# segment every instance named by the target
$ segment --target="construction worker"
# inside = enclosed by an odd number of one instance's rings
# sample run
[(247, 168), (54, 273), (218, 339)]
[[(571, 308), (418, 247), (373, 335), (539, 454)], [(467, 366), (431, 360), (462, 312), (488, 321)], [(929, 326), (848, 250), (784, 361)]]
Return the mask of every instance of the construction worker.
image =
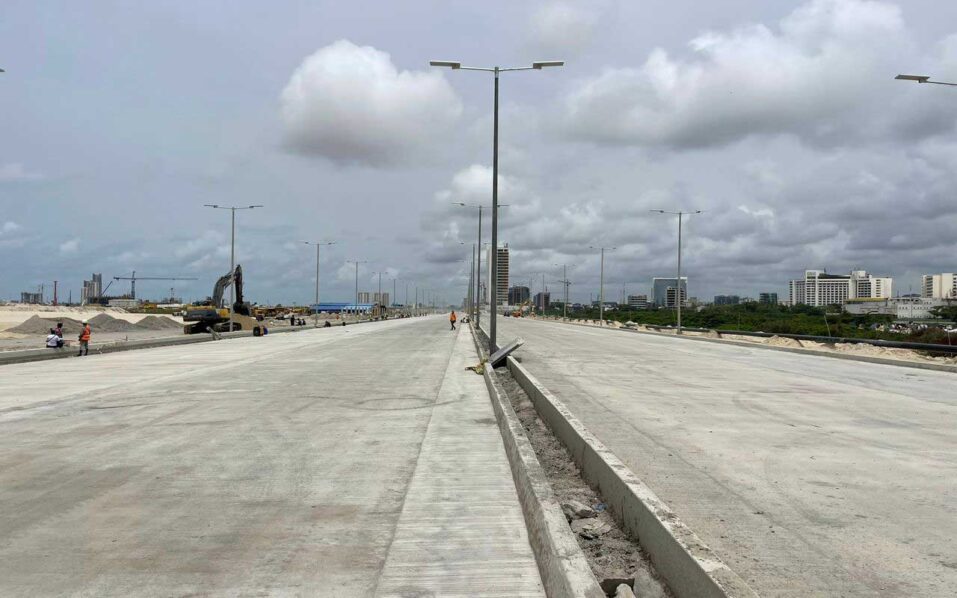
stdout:
[(89, 347), (89, 343), (91, 336), (91, 328), (88, 321), (85, 320), (82, 322), (83, 328), (78, 337), (80, 347), (79, 350), (78, 356), (88, 355)]
[(449, 317), (449, 318), (451, 326), (451, 330), (455, 330), (455, 325), (457, 318), (456, 314), (453, 309)]

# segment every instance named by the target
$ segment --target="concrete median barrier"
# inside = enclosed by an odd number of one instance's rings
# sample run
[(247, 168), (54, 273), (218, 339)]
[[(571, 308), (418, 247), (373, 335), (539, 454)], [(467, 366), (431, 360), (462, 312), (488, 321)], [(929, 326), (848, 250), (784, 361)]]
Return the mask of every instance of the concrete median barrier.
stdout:
[(601, 494), (620, 523), (640, 544), (677, 598), (729, 598), (757, 597), (756, 593), (703, 543), (626, 465), (585, 428), (583, 424), (552, 394), (513, 358), (508, 357), (508, 368), (533, 403), (540, 416), (569, 451), (587, 482)]

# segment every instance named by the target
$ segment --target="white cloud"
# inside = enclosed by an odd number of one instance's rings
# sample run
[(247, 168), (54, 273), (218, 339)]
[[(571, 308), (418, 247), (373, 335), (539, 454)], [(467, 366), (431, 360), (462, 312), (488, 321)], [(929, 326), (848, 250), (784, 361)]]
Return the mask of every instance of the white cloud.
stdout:
[(73, 254), (77, 252), (79, 248), (79, 238), (74, 238), (59, 244), (59, 250), (61, 254)]
[(602, 143), (697, 147), (720, 145), (756, 134), (793, 134), (810, 143), (834, 145), (878, 137), (894, 128), (895, 114), (888, 114), (889, 86), (906, 96), (901, 84), (893, 82), (892, 66), (913, 53), (898, 6), (873, 0), (812, 0), (793, 11), (774, 28), (759, 24), (747, 25), (728, 32), (707, 32), (689, 41), (690, 57), (679, 58), (660, 48), (654, 49), (640, 67), (610, 68), (584, 82), (564, 100), (565, 128), (573, 138)]
[(550, 54), (539, 59), (562, 59), (578, 54), (590, 44), (594, 36), (600, 13), (594, 9), (594, 3), (588, 4), (580, 2), (548, 2), (535, 9), (530, 16), (531, 36), (536, 49)]
[(41, 180), (45, 177), (40, 173), (28, 170), (23, 164), (10, 162), (0, 165), (0, 182), (28, 182)]
[(2, 235), (14, 232), (22, 228), (21, 226), (16, 223), (12, 221), (5, 221), (0, 228), (0, 235)]
[(346, 40), (340, 40), (315, 52), (297, 68), (281, 95), (281, 111), (285, 146), (297, 153), (324, 157), (338, 163), (355, 163), (380, 166), (407, 162), (425, 150), (457, 120), (462, 111), (462, 102), (439, 71), (399, 71), (388, 54), (369, 46), (358, 46)]

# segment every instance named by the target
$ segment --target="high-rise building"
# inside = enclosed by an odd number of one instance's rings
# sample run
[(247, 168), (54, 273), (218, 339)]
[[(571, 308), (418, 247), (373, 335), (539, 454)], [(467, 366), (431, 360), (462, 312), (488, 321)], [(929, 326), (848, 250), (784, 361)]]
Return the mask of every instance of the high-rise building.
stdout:
[[(677, 278), (652, 278), (652, 295), (654, 307), (676, 307), (675, 297), (676, 297), (676, 288), (678, 285)], [(680, 283), (681, 289), (682, 307), (687, 303), (687, 277), (681, 277)]]
[[(496, 297), (496, 303), (499, 305), (505, 305), (508, 300), (509, 276), (509, 253), (507, 242), (503, 247), (498, 247), (497, 260)], [(492, 279), (491, 263), (492, 251), (491, 246), (487, 250), (488, 278), (488, 285), (491, 289)], [(489, 296), (486, 302), (491, 300)]]
[(20, 302), (26, 304), (43, 304), (43, 297), (42, 293), (38, 292), (21, 292), (21, 297)]
[(537, 309), (547, 309), (550, 305), (550, 293), (546, 291), (547, 292), (540, 292), (535, 294), (534, 299), (534, 304)]
[(371, 293), (366, 291), (359, 291), (357, 300), (359, 304), (371, 304)]
[(389, 305), (390, 294), (387, 292), (380, 293), (376, 292), (373, 295), (373, 303), (376, 303), (380, 305), (387, 306)]
[(525, 286), (514, 286), (509, 288), (507, 304), (512, 305), (520, 305), (530, 299), (530, 289)]
[(759, 303), (763, 304), (776, 305), (778, 304), (778, 294), (773, 292), (759, 293)]
[(629, 307), (637, 309), (648, 309), (648, 299), (647, 295), (627, 295), (627, 303)]
[(957, 274), (953, 273), (942, 273), (940, 274), (930, 274), (922, 276), (921, 297), (925, 298), (946, 299), (957, 299)]
[(714, 305), (736, 305), (740, 303), (740, 297), (736, 295), (715, 295), (713, 301)]
[(820, 270), (807, 270), (803, 279), (789, 281), (789, 305), (805, 304), (817, 307), (832, 305), (843, 305), (848, 299), (891, 298), (893, 290), (893, 279), (888, 277), (875, 277), (862, 270), (853, 271), (848, 275), (833, 275)]
[(81, 291), (81, 304), (85, 305), (92, 302), (97, 302), (100, 298), (102, 294), (102, 274), (93, 273), (90, 281), (83, 281), (83, 285)]

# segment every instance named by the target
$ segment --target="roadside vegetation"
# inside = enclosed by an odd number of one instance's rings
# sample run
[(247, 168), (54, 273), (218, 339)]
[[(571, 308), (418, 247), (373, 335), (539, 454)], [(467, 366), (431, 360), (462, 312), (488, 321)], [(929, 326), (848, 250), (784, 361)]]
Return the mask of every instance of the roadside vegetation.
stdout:
[[(957, 334), (951, 333), (952, 340), (943, 328), (943, 323), (957, 321), (957, 306), (938, 309), (941, 325), (903, 327), (898, 331), (887, 331), (897, 318), (884, 315), (853, 315), (841, 312), (837, 305), (826, 309), (803, 305), (787, 306), (748, 303), (739, 305), (707, 306), (699, 310), (688, 308), (682, 310), (682, 325), (686, 327), (773, 333), (891, 340), (896, 341), (948, 344), (957, 343)], [(640, 324), (664, 326), (673, 326), (676, 322), (676, 312), (671, 309), (644, 310), (620, 308), (604, 312), (605, 319), (622, 322), (632, 321)], [(596, 307), (569, 312), (570, 319), (599, 319), (599, 311)], [(560, 303), (558, 308), (548, 309), (548, 316), (562, 316)]]

